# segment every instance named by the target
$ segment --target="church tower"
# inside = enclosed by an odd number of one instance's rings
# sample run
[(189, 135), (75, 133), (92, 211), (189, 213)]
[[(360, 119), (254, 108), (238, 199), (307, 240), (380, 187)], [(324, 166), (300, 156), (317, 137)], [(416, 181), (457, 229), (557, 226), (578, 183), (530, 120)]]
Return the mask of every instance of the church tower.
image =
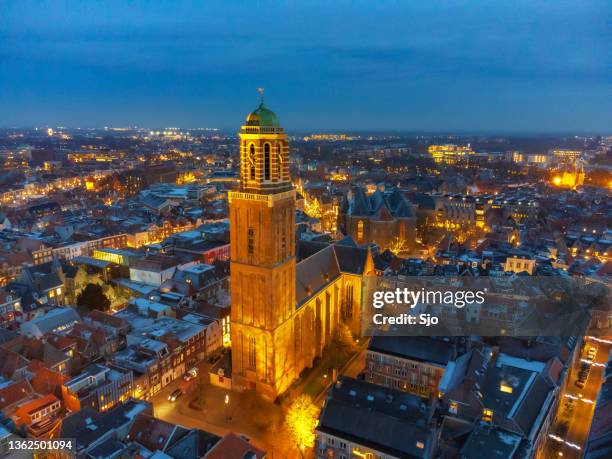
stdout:
[(230, 209), (231, 290), (232, 304), (231, 309), (232, 375), (233, 385), (239, 389), (253, 389), (265, 397), (273, 399), (286, 390), (297, 376), (292, 319), (296, 306), (296, 268), (294, 231), (295, 225), (295, 194), (289, 173), (289, 148), (286, 135), (275, 114), (263, 105), (263, 98), (257, 109), (248, 115), (240, 133), (240, 190), (230, 192), (228, 197)]

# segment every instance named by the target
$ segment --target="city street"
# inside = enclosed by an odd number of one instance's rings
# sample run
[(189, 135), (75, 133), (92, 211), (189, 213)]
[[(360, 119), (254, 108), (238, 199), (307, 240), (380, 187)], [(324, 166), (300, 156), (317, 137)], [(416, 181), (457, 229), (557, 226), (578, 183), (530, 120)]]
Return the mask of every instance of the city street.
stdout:
[[(222, 436), (229, 432), (234, 432), (247, 438), (256, 446), (268, 452), (272, 458), (291, 457), (287, 451), (292, 445), (283, 444), (284, 435), (275, 435), (282, 424), (283, 415), (282, 406), (264, 401), (249, 393), (235, 393), (211, 385), (207, 383), (203, 386), (203, 400), (202, 408), (193, 403), (199, 397), (200, 385), (196, 379), (188, 388), (186, 392), (174, 402), (168, 401), (168, 397), (178, 386), (184, 386), (183, 381), (175, 381), (155, 396), (153, 400), (155, 415), (161, 419), (191, 428), (198, 428)], [(208, 373), (202, 373), (198, 378), (208, 379)]]
[(597, 355), (592, 365), (584, 388), (580, 389), (575, 383), (581, 364), (580, 359), (572, 370), (569, 382), (560, 394), (560, 401), (553, 431), (561, 424), (567, 424), (567, 432), (563, 435), (555, 435), (555, 438), (549, 438), (546, 451), (551, 457), (556, 450), (557, 456), (565, 458), (580, 458), (583, 454), (590, 428), (596, 401), (603, 379), (604, 372), (610, 349), (610, 344), (598, 342), (587, 338), (584, 349), (587, 349), (592, 346), (597, 348)]
[[(198, 377), (194, 380), (186, 382), (181, 378), (172, 382), (151, 400), (154, 406), (155, 417), (190, 428), (198, 428), (222, 436), (231, 431), (246, 437), (256, 446), (267, 451), (272, 459), (294, 457), (297, 452), (286, 434), (282, 432), (284, 413), (283, 406), (263, 400), (250, 392), (240, 393), (225, 390), (208, 384), (209, 363), (201, 363), (198, 370)], [(358, 352), (347, 364), (341, 373), (355, 378), (365, 367), (366, 343), (363, 343)], [(179, 387), (184, 393), (174, 402), (168, 401), (168, 396)], [(203, 387), (203, 403), (201, 408), (193, 402), (200, 394), (201, 387)], [(323, 404), (325, 389), (315, 401), (319, 407)], [(200, 377), (207, 383), (200, 385)]]

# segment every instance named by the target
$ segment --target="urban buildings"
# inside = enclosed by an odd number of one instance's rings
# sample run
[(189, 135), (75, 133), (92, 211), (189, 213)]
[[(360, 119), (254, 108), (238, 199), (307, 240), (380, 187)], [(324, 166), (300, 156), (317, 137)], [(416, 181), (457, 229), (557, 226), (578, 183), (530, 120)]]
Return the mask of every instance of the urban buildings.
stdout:
[[(297, 397), (307, 394), (314, 400), (314, 424), (304, 454), (316, 457), (480, 457), (484, 448), (497, 457), (515, 459), (543, 454), (607, 454), (606, 393), (610, 340), (602, 335), (611, 325), (609, 310), (597, 310), (584, 332), (567, 338), (495, 336), (447, 337), (370, 337), (362, 335), (367, 281), (376, 278), (388, 286), (412, 278), (501, 279), (509, 289), (484, 308), (465, 308), (466, 321), (503, 325), (512, 336), (515, 314), (529, 310), (531, 302), (513, 303), (513, 286), (548, 276), (608, 287), (612, 273), (608, 158), (611, 141), (607, 138), (548, 138), (526, 143), (513, 137), (344, 135), (290, 136), (264, 104), (249, 115), (238, 136), (217, 131), (136, 129), (127, 131), (84, 131), (22, 132), (23, 147), (14, 147), (14, 139), (0, 130), (6, 166), (24, 172), (0, 192), (9, 193), (0, 210), (0, 372), (0, 447), (13, 438), (75, 437), (81, 457), (228, 457), (233, 453), (262, 457), (298, 457), (299, 451), (283, 417)], [(554, 183), (565, 171), (573, 183)], [(40, 134), (49, 145), (39, 150)]]

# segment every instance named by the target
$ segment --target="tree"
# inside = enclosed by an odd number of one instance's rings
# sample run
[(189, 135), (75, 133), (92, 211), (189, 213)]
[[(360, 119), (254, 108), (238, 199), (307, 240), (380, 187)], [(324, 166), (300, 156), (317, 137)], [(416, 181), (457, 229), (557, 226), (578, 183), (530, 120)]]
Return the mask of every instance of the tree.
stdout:
[(403, 253), (408, 252), (409, 247), (407, 241), (403, 239), (398, 236), (399, 237), (396, 237), (388, 248), (394, 255), (398, 256)]
[(85, 287), (77, 296), (77, 306), (85, 307), (92, 310), (108, 311), (110, 307), (110, 301), (104, 293), (103, 289), (100, 285), (89, 283)]
[(313, 200), (309, 200), (306, 196), (304, 202), (304, 212), (309, 216), (315, 218), (322, 218), (323, 214), (323, 210), (320, 202), (316, 196)]
[(305, 448), (309, 448), (314, 446), (315, 435), (315, 431), (318, 421), (318, 409), (313, 403), (311, 399), (308, 395), (300, 395), (292, 401), (285, 418), (285, 425), (291, 437), (302, 453)]

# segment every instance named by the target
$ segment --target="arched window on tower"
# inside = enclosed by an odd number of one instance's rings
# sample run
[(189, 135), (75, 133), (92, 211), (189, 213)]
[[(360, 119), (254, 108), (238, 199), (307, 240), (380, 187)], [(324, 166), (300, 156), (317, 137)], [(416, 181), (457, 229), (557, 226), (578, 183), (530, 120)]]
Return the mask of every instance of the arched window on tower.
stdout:
[(266, 181), (270, 180), (270, 164), (271, 148), (269, 143), (265, 143), (264, 148), (264, 178)]
[(254, 144), (251, 144), (249, 148), (249, 166), (250, 170), (249, 179), (254, 181), (255, 177), (255, 148)]
[(277, 142), (276, 146), (276, 150), (275, 173), (277, 180), (281, 181), (281, 175), (282, 171), (281, 167), (282, 163), (281, 144)]

